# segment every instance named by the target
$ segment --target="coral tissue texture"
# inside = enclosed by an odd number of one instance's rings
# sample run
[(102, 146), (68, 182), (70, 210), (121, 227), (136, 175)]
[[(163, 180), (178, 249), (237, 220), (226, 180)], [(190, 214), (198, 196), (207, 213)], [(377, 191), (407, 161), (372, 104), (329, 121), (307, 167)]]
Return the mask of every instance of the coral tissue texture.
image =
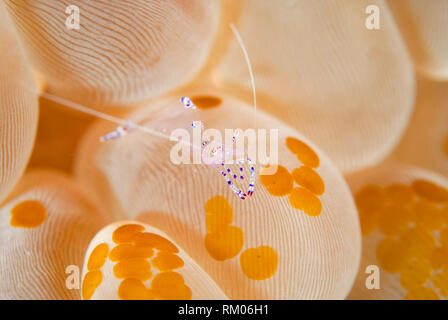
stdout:
[[(213, 39), (219, 18), (219, 1), (184, 0), (180, 1), (148, 1), (144, 0), (130, 1), (115, 0), (87, 1), (75, 1), (7, 0), (6, 4), (15, 22), (36, 70), (40, 72), (47, 82), (48, 90), (52, 93), (70, 100), (95, 106), (108, 105), (121, 105), (135, 103), (186, 83), (198, 70), (204, 62)], [(64, 28), (67, 17), (66, 7), (74, 4), (78, 6), (80, 15), (80, 30)]]
[(36, 132), (38, 111), (37, 102), (37, 92), (34, 85), (32, 72), (29, 63), (27, 63), (24, 52), (18, 41), (13, 25), (7, 14), (3, 2), (0, 5), (0, 127), (0, 202), (4, 199), (18, 181), (24, 171), (32, 149)]
[(448, 2), (444, 0), (437, 0), (429, 2), (414, 0), (397, 1), (389, 0), (389, 5), (399, 26), (403, 36), (409, 48), (415, 63), (419, 71), (432, 78), (442, 80), (448, 80), (448, 35), (446, 31), (448, 28)]

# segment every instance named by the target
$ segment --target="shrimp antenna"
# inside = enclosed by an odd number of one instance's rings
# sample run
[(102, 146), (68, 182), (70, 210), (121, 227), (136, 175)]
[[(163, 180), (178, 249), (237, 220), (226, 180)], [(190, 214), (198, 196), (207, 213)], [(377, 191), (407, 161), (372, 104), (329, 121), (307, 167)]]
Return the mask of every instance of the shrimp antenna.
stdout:
[[(130, 124), (137, 129), (168, 140), (173, 140), (170, 136), (144, 126), (132, 123), (128, 120), (117, 117), (98, 111), (82, 105), (65, 99), (46, 92), (39, 92), (38, 90), (29, 88), (25, 86), (21, 85), (25, 90), (35, 92), (45, 99), (53, 101), (61, 105), (95, 117), (99, 118), (122, 125)], [(257, 114), (256, 93), (255, 82), (251, 64), (245, 45), (237, 29), (233, 23), (229, 24), (243, 52), (248, 68), (250, 76), (253, 95), (254, 113), (254, 127), (257, 128)]]
[(248, 55), (246, 48), (242, 39), (236, 27), (233, 23), (230, 23), (230, 27), (234, 34), (243, 52), (249, 72), (250, 76), (252, 91), (253, 95), (254, 113), (254, 129), (258, 128), (257, 127), (257, 108), (256, 93), (255, 82), (252, 68), (249, 56)]
[(65, 99), (51, 94), (46, 92), (37, 92), (40, 96), (48, 100), (53, 101), (63, 106), (101, 119), (121, 125), (125, 125), (130, 124), (135, 128), (153, 135), (159, 137), (169, 140), (172, 138), (168, 135), (164, 134), (145, 126), (139, 125), (128, 120), (110, 115), (90, 108), (74, 102)]

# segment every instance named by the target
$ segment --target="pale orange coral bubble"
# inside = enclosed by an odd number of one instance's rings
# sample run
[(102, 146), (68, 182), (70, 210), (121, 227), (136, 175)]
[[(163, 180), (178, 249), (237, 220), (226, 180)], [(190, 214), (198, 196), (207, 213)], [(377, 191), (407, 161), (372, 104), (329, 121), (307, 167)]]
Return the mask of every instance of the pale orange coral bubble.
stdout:
[[(34, 66), (47, 82), (49, 92), (73, 101), (95, 106), (132, 104), (183, 85), (196, 74), (205, 61), (216, 31), (219, 20), (219, 2), (190, 0), (186, 1), (123, 1), (119, 0), (99, 1), (80, 0), (75, 2), (67, 0), (53, 2), (34, 0), (32, 1), (7, 1), (6, 4), (23, 39)], [(65, 9), (72, 4), (79, 8), (80, 29), (70, 29), (66, 27), (66, 21), (69, 16)]]
[(430, 2), (415, 0), (406, 0), (400, 1), (388, 0), (388, 4), (392, 11), (401, 33), (409, 49), (418, 70), (427, 76), (437, 79), (444, 80), (448, 80), (448, 2), (444, 0), (435, 0)]
[[(249, 1), (227, 0), (225, 11), (235, 11), (234, 15), (224, 16), (222, 26), (231, 36), (223, 37), (225, 45), (217, 47), (210, 55), (215, 64), (210, 64), (206, 81), (212, 80), (221, 87), (236, 90), (240, 96), (250, 102), (251, 96), (250, 84), (246, 65), (237, 42), (231, 35), (228, 24), (233, 21), (240, 32), (252, 63), (260, 107), (302, 132), (323, 149), (338, 167), (347, 172), (374, 165), (386, 157), (398, 142), (405, 128), (411, 113), (414, 101), (414, 74), (411, 60), (387, 4), (382, 0), (340, 1), (271, 1), (267, 0)], [(380, 11), (380, 30), (370, 30), (365, 27), (367, 17), (366, 8), (371, 5), (377, 5)], [(202, 79), (196, 79), (198, 86), (208, 84)]]
[(16, 33), (2, 2), (0, 6), (0, 166), (0, 202), (8, 195), (23, 173), (30, 156), (36, 132), (38, 112), (37, 99), (32, 73), (23, 50), (18, 41)]
[[(423, 183), (448, 191), (448, 180), (444, 177), (432, 172), (417, 167), (384, 165), (352, 174), (347, 177), (350, 185), (358, 200), (358, 205), (360, 216), (380, 210), (380, 220), (378, 224), (370, 226), (370, 232), (363, 237), (362, 261), (356, 282), (348, 298), (357, 299), (429, 299), (447, 298), (448, 282), (443, 281), (441, 274), (444, 268), (448, 268), (447, 250), (444, 233), (439, 231), (447, 228), (448, 218), (446, 209), (448, 201), (428, 200), (425, 194), (412, 186)], [(380, 268), (379, 281), (380, 289), (368, 289), (365, 283), (370, 282), (368, 278), (371, 273), (366, 273), (366, 268), (370, 265), (375, 265)], [(406, 195), (407, 201), (396, 201), (404, 197), (397, 198), (397, 189), (411, 191), (413, 195)], [(374, 202), (363, 202), (369, 192)], [(382, 196), (378, 198), (376, 190), (381, 190)], [(365, 189), (366, 184), (377, 186)], [(373, 190), (376, 194), (373, 198)]]
[[(33, 170), (25, 175), (0, 209), (0, 276), (0, 299), (80, 299), (80, 290), (75, 287), (82, 282), (80, 277), (84, 254), (90, 240), (99, 229), (109, 221), (108, 216), (72, 181), (68, 177), (54, 171), (44, 170)], [(19, 205), (31, 201), (41, 204), (28, 207), (21, 213), (30, 217), (40, 213), (43, 207), (45, 211), (45, 219), (38, 224), (24, 226), (13, 223), (13, 211)], [(100, 256), (90, 262), (89, 269), (96, 270), (101, 265)], [(71, 266), (78, 268), (79, 273), (67, 268)], [(67, 288), (67, 280), (73, 287)], [(94, 275), (93, 280), (99, 278)]]
[[(83, 271), (83, 282), (87, 282), (85, 299), (177, 299), (227, 299), (227, 297), (210, 277), (182, 248), (163, 232), (139, 221), (120, 221), (107, 226), (97, 233), (86, 250)], [(113, 238), (114, 232), (121, 227), (137, 224), (142, 226), (138, 234), (154, 234), (175, 246), (179, 248), (178, 252), (174, 253), (161, 250), (156, 256), (141, 256), (139, 251), (129, 252), (131, 256), (122, 257), (119, 261), (112, 261), (110, 255), (101, 268), (102, 280), (91, 284), (90, 276), (88, 270), (88, 262), (97, 245), (108, 245), (112, 252), (122, 245), (114, 243)], [(132, 241), (127, 246), (143, 246)], [(138, 256), (132, 256), (133, 252)]]
[[(279, 128), (278, 152), (280, 165), (290, 172), (303, 165), (296, 155), (286, 147), (286, 137), (293, 137), (308, 145), (319, 158), (319, 166), (313, 170), (320, 176), (325, 185), (325, 192), (319, 196), (309, 191), (319, 202), (322, 208), (311, 217), (310, 212), (292, 207), (289, 201), (289, 186), (284, 194), (271, 194), (269, 185), (261, 183), (257, 168), (255, 194), (241, 201), (227, 186), (226, 182), (216, 169), (202, 165), (175, 165), (170, 160), (170, 152), (175, 143), (142, 131), (136, 130), (122, 139), (102, 144), (98, 142), (98, 137), (113, 129), (113, 125), (100, 121), (93, 126), (82, 141), (76, 161), (76, 178), (89, 192), (97, 197), (99, 201), (108, 205), (109, 211), (115, 215), (139, 219), (165, 232), (191, 256), (217, 283), (231, 299), (277, 299), (344, 298), (350, 288), (356, 272), (360, 255), (360, 233), (356, 210), (349, 190), (340, 173), (325, 155), (314, 144), (299, 133), (273, 117), (259, 111), (257, 117), (258, 128)], [(215, 128), (222, 132), (226, 128), (250, 128), (253, 124), (253, 111), (250, 105), (217, 91), (183, 92), (190, 97), (201, 96), (214, 96), (222, 100), (221, 104), (213, 108), (198, 109), (195, 114), (186, 112), (176, 96), (172, 96), (155, 100), (151, 104), (151, 108), (142, 109), (129, 115), (129, 119), (139, 124), (169, 135), (174, 128), (190, 128), (191, 120), (201, 120), (206, 128)], [(243, 272), (239, 257), (246, 249), (268, 246), (278, 254), (278, 262), (265, 280), (252, 280)], [(222, 216), (218, 221), (206, 223), (211, 211), (221, 212)], [(289, 178), (274, 179), (271, 184), (294, 183), (289, 172)], [(210, 202), (216, 195), (225, 198), (212, 206)], [(216, 237), (216, 246), (207, 246), (210, 237)], [(242, 230), (232, 234), (224, 232), (228, 227)], [(246, 179), (248, 185), (248, 165), (244, 164)], [(150, 109), (163, 111), (154, 113)], [(241, 248), (241, 234), (244, 240)]]

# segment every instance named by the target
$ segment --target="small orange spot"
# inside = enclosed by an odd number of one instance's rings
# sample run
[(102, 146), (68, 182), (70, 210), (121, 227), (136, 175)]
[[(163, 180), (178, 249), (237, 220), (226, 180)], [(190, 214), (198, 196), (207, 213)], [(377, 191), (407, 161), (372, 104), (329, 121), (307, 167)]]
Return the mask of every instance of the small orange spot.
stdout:
[(440, 300), (439, 296), (431, 289), (426, 287), (420, 286), (422, 287), (415, 288), (409, 291), (407, 295), (405, 297), (406, 300)]
[(209, 232), (217, 232), (231, 224), (233, 220), (233, 210), (226, 198), (219, 196), (215, 196), (206, 202), (204, 207), (206, 214), (206, 226)]
[(417, 226), (417, 227), (408, 228), (401, 233), (399, 241), (409, 250), (409, 254), (413, 257), (417, 259), (429, 259), (433, 250), (434, 250), (436, 246), (436, 242), (433, 236), (432, 232)]
[(132, 239), (135, 244), (141, 246), (146, 246), (162, 251), (177, 253), (179, 252), (178, 248), (171, 242), (167, 239), (163, 237), (153, 233), (139, 233)]
[(99, 270), (104, 264), (106, 260), (108, 253), (109, 249), (107, 243), (103, 243), (96, 246), (91, 253), (89, 257), (87, 265), (87, 269), (90, 271)]
[(448, 201), (448, 190), (432, 182), (425, 180), (415, 180), (412, 184), (413, 189), (418, 195), (427, 199), (431, 201), (440, 202), (444, 202)]
[(152, 282), (151, 287), (151, 291), (158, 299), (163, 300), (190, 300), (192, 297), (192, 292), (190, 288), (184, 284), (184, 280), (182, 276), (175, 272), (163, 272), (156, 275)]
[(298, 187), (293, 189), (289, 196), (289, 201), (292, 207), (296, 209), (304, 211), (307, 215), (314, 216), (318, 216), (322, 210), (322, 206), (320, 201), (313, 193), (306, 189), (301, 187)]
[(33, 200), (29, 200), (18, 203), (11, 210), (11, 216), (10, 225), (14, 227), (30, 228), (34, 228), (42, 224), (46, 217), (46, 209), (41, 202)]
[(112, 249), (109, 255), (109, 259), (114, 262), (128, 259), (133, 258), (151, 258), (154, 253), (153, 249), (149, 247), (141, 246), (137, 246), (129, 244), (122, 244), (117, 246)]
[(133, 258), (131, 259), (123, 260), (119, 262), (115, 265), (113, 270), (115, 277), (120, 278), (134, 278), (143, 281), (147, 280), (152, 276), (150, 263), (147, 260), (139, 258)]
[(212, 96), (204, 95), (202, 96), (196, 96), (191, 98), (191, 99), (196, 106), (201, 109), (208, 109), (217, 107), (223, 102), (220, 98)]
[(151, 299), (149, 291), (140, 280), (135, 279), (129, 278), (131, 279), (126, 279), (121, 282), (118, 291), (118, 295), (121, 300), (149, 300)]
[(289, 136), (286, 140), (286, 145), (291, 152), (295, 154), (302, 163), (306, 166), (313, 168), (317, 168), (320, 162), (319, 158), (313, 149), (303, 142), (297, 139)]
[(386, 235), (399, 235), (408, 225), (412, 221), (413, 213), (412, 207), (408, 205), (396, 203), (390, 203), (383, 208), (380, 212), (378, 223), (379, 231)]
[(278, 256), (276, 252), (273, 248), (266, 246), (261, 246), (257, 248), (251, 248), (246, 250), (241, 254), (240, 259), (240, 263), (243, 273), (249, 278), (253, 280), (264, 280), (269, 278), (273, 276), (277, 270), (278, 264)]
[(168, 253), (160, 252), (152, 261), (153, 266), (156, 268), (161, 271), (170, 271), (183, 267), (184, 263), (182, 259), (176, 255), (172, 253)]
[(357, 192), (355, 196), (356, 203), (359, 211), (364, 211), (369, 213), (375, 211), (381, 210), (384, 200), (384, 192), (382, 188), (378, 186), (374, 185), (366, 185)]
[(407, 268), (402, 271), (400, 278), (400, 282), (403, 288), (410, 290), (425, 285), (425, 283), (429, 281), (431, 277), (431, 269), (430, 265), (426, 262), (421, 260), (416, 260), (409, 264)]
[(379, 217), (384, 197), (383, 189), (378, 186), (372, 185), (366, 185), (358, 191), (355, 195), (355, 199), (359, 215), (360, 222), (362, 234), (364, 236), (370, 235), (376, 228), (378, 224)]
[(371, 213), (367, 213), (364, 211), (359, 211), (359, 217), (362, 234), (363, 236), (367, 236), (373, 233), (373, 232), (376, 228), (378, 224), (379, 216), (379, 212), (375, 211)]
[(384, 238), (378, 245), (376, 249), (376, 256), (380, 267), (386, 271), (392, 273), (396, 273), (402, 271), (409, 263), (409, 251), (407, 247), (400, 242), (392, 238)]
[(277, 171), (273, 174), (265, 174), (271, 170), (272, 170), (271, 166), (266, 167), (261, 169), (260, 174), (260, 180), (267, 190), (271, 195), (280, 197), (286, 195), (290, 193), (293, 187), (293, 179), (291, 175), (288, 170), (284, 166), (278, 165)]
[(317, 195), (320, 195), (324, 193), (325, 187), (323, 180), (317, 172), (310, 168), (305, 166), (302, 166), (293, 170), (292, 175), (296, 183), (306, 188), (311, 191)]
[(84, 300), (90, 300), (94, 293), (97, 287), (101, 284), (103, 277), (102, 272), (98, 270), (94, 271), (91, 271), (85, 274), (82, 284), (82, 296)]
[(384, 189), (386, 198), (388, 199), (390, 203), (397, 204), (408, 204), (413, 201), (415, 195), (411, 187), (403, 184), (391, 184)]
[(434, 286), (439, 289), (441, 294), (445, 297), (448, 297), (448, 271), (445, 271), (434, 276), (431, 280)]
[(442, 213), (436, 204), (425, 199), (420, 199), (414, 206), (415, 214), (415, 218), (416, 224), (430, 231), (437, 230), (441, 229), (443, 226), (445, 221)]
[(226, 198), (222, 196), (215, 196), (213, 197), (207, 201), (204, 207), (206, 213), (215, 214), (231, 214), (233, 217), (233, 210), (230, 204)]
[(120, 243), (128, 243), (132, 242), (132, 238), (137, 234), (145, 230), (145, 229), (142, 225), (134, 224), (129, 224), (118, 227), (113, 233), (112, 238), (112, 239), (115, 243), (119, 244)]
[(229, 226), (224, 229), (218, 232), (208, 233), (205, 237), (205, 246), (207, 250), (211, 257), (219, 261), (223, 261), (232, 258), (238, 254), (242, 248), (244, 241), (243, 231), (239, 228), (234, 226)]

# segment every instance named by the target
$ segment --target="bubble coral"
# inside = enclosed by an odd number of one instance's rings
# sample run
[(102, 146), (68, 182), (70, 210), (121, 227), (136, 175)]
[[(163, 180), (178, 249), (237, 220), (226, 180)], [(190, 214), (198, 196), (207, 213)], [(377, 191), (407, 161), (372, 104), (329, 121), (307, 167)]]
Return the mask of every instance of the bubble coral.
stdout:
[(37, 103), (37, 94), (27, 87), (35, 88), (30, 64), (26, 60), (25, 53), (18, 41), (15, 30), (10, 20), (3, 7), (3, 2), (0, 6), (0, 48), (1, 52), (0, 85), (0, 160), (1, 167), (0, 176), (0, 202), (4, 199), (18, 181), (24, 170), (31, 154), (37, 127), (38, 108)]
[[(447, 298), (448, 283), (445, 278), (448, 267), (447, 253), (448, 209), (448, 182), (446, 178), (426, 170), (409, 166), (384, 166), (359, 173), (348, 178), (349, 182), (355, 193), (363, 231), (363, 256), (358, 276), (349, 298), (360, 299), (433, 299)], [(366, 277), (365, 270), (368, 265), (379, 265), (381, 272), (381, 290), (369, 290), (365, 285)]]

